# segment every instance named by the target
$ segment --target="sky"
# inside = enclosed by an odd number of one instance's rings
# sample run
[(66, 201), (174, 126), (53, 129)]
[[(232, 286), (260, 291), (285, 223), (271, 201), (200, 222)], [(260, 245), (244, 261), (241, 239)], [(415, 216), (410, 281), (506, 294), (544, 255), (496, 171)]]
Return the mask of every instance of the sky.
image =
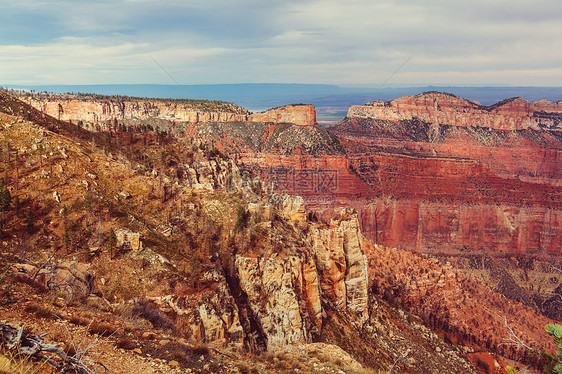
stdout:
[(91, 84), (163, 84), (284, 83), (316, 83), (344, 85), (481, 85), (562, 86), (562, 0), (464, 0), (281, 0), (22, 0), (0, 0), (0, 85)]

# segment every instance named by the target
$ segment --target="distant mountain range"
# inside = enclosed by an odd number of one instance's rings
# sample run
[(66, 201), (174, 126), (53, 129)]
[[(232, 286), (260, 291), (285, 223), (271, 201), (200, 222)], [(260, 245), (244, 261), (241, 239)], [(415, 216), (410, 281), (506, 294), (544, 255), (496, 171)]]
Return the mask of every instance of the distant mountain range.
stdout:
[(92, 93), (104, 95), (117, 95), (141, 97), (170, 98), (184, 98), (218, 100), (232, 102), (252, 111), (256, 112), (283, 105), (297, 103), (314, 104), (317, 109), (317, 117), (319, 122), (332, 122), (344, 118), (350, 105), (363, 104), (370, 101), (379, 100), (385, 101), (408, 95), (414, 95), (428, 91), (438, 91), (451, 93), (486, 105), (490, 105), (506, 98), (520, 96), (527, 100), (534, 101), (544, 99), (555, 101), (562, 100), (562, 87), (519, 87), (505, 86), (497, 87), (443, 86), (395, 87), (378, 88), (374, 87), (350, 87), (322, 84), (285, 84), (263, 83), (250, 83), (246, 84), (184, 85), (185, 86), (148, 84), (130, 85), (25, 85), (19, 86), (11, 85), (7, 88), (17, 88), (58, 93)]

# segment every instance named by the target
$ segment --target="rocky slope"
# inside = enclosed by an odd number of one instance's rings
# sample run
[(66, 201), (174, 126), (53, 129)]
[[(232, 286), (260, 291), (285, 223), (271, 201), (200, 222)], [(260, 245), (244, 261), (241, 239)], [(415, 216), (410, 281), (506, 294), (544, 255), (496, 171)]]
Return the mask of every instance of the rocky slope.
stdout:
[(220, 123), (211, 123), (189, 124), (186, 130), (186, 135), (191, 138), (201, 139), (211, 146), (222, 152), (229, 154), (235, 157), (245, 154), (285, 155), (298, 154), (343, 154), (343, 148), (336, 138), (318, 125), (303, 126), (286, 123), (279, 124), (259, 122), (230, 122)]

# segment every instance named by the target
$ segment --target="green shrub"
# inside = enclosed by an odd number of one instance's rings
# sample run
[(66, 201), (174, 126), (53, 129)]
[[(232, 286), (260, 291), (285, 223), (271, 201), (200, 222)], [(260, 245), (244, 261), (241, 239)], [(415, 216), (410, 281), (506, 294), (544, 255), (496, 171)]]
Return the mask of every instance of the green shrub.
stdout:
[(557, 347), (557, 350), (555, 355), (546, 354), (552, 361), (553, 366), (551, 370), (556, 373), (562, 373), (562, 324), (547, 324), (545, 327), (546, 332), (554, 338), (554, 342)]

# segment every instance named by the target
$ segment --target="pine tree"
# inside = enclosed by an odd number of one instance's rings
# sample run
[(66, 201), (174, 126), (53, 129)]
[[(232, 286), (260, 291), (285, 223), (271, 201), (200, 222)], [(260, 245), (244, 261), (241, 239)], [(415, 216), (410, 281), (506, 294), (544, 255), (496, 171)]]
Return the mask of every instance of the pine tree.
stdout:
[(117, 244), (117, 238), (115, 233), (113, 229), (111, 229), (109, 233), (109, 237), (107, 243), (108, 246), (110, 250), (110, 257), (113, 258), (113, 255), (114, 249)]

